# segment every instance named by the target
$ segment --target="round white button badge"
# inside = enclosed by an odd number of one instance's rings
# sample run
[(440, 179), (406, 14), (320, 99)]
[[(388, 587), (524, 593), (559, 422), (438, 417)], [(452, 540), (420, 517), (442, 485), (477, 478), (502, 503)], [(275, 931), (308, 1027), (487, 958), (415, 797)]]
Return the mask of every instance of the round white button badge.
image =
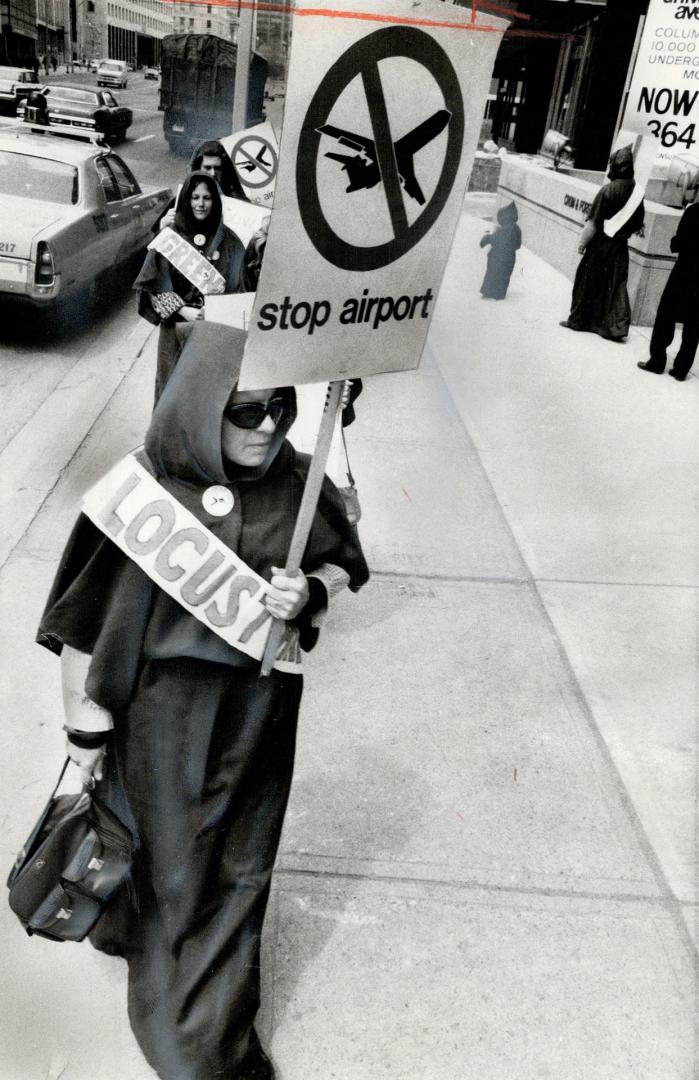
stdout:
[(197, 246), (203, 246), (206, 241), (206, 236), (203, 234), (196, 234), (193, 238), (194, 244)]
[(217, 517), (227, 515), (233, 509), (234, 503), (234, 495), (229, 489), (221, 485), (215, 485), (206, 489), (202, 495), (202, 506), (211, 515)]

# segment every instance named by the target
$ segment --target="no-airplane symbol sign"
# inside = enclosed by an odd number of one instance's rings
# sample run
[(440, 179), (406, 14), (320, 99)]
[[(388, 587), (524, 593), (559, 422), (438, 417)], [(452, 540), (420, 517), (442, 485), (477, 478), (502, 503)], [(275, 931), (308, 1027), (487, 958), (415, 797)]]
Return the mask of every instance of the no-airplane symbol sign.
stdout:
[[(414, 246), (432, 226), (446, 204), (458, 172), (464, 133), (464, 105), (458, 77), (444, 48), (420, 28), (391, 26), (371, 33), (349, 48), (327, 72), (313, 97), (302, 127), (297, 156), (296, 183), (301, 217), (310, 238), (319, 253), (339, 268), (364, 271), (388, 265)], [(340, 164), (350, 182), (345, 193), (350, 194), (382, 185), (390, 222), (386, 240), (364, 246), (345, 241), (326, 220), (319, 189), (318, 160), (323, 141), (337, 143), (337, 148), (324, 150), (324, 156)], [(441, 93), (444, 105), (399, 138), (394, 139), (380, 67), (381, 61), (406, 60), (425, 68)], [(373, 138), (327, 123), (335, 104), (356, 78), (361, 80)], [(431, 197), (427, 200), (416, 171), (422, 151), (442, 157), (441, 171)], [(424, 207), (415, 221), (409, 222), (404, 196)], [(354, 206), (346, 199), (346, 213), (361, 212), (361, 205)], [(403, 115), (411, 121), (417, 112), (407, 107)], [(434, 142), (446, 128), (446, 139)]]
[(350, 0), (332, 0), (321, 9), (296, 9), (274, 209), (239, 385), (264, 387), (296, 382), (314, 382), (414, 368), (418, 365), (460, 212), (479, 133), (495, 55), (506, 22), (479, 14), (475, 25), (471, 10), (427, 0), (369, 0), (358, 5)]

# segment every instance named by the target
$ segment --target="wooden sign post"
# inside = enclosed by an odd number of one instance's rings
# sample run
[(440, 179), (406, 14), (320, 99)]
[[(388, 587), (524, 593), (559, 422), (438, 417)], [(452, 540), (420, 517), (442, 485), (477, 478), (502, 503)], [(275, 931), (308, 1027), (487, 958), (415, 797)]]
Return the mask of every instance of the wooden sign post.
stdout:
[[(345, 383), (341, 380), (329, 384), (326, 402), (321, 420), (317, 441), (305, 485), (301, 504), (295, 525), (286, 562), (285, 573), (291, 577), (298, 572), (311, 530), (325, 473), (325, 469), (333, 435), (337, 414), (341, 406)], [(284, 620), (275, 619), (270, 630), (262, 662), (261, 675), (266, 676), (270, 674), (284, 631)]]

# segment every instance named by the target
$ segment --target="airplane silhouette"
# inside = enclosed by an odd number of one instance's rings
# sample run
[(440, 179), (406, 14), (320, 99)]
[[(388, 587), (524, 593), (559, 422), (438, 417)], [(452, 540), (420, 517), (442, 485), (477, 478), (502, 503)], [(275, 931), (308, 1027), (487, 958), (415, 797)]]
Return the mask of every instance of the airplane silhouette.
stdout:
[(267, 147), (263, 145), (256, 156), (254, 161), (246, 160), (240, 164), (236, 163), (236, 168), (252, 172), (257, 166), (257, 164), (268, 168), (272, 168), (272, 162), (267, 162), (264, 157)]
[[(347, 172), (350, 183), (345, 192), (350, 192), (376, 186), (382, 179), (377, 159), (375, 142), (371, 139), (332, 125), (325, 124), (316, 129), (319, 133), (330, 136), (342, 145), (356, 151), (355, 155), (327, 152), (325, 156), (342, 164), (343, 171)], [(442, 108), (407, 134), (393, 143), (394, 154), (399, 175), (407, 194), (423, 206), (426, 200), (415, 174), (414, 155), (441, 132), (451, 120), (451, 112)]]

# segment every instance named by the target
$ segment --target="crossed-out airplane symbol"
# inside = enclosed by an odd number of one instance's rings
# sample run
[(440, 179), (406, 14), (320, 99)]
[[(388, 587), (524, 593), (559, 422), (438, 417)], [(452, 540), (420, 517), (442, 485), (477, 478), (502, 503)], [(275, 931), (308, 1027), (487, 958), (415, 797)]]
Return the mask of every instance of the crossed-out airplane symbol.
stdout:
[[(374, 140), (329, 124), (324, 124), (314, 130), (335, 139), (339, 144), (357, 152), (353, 154), (344, 154), (327, 151), (325, 156), (342, 164), (342, 169), (347, 172), (350, 183), (345, 192), (351, 192), (376, 186), (382, 179)], [(451, 118), (451, 113), (445, 109), (440, 109), (392, 145), (399, 175), (407, 194), (422, 206), (426, 200), (415, 173), (414, 155), (445, 129)]]

